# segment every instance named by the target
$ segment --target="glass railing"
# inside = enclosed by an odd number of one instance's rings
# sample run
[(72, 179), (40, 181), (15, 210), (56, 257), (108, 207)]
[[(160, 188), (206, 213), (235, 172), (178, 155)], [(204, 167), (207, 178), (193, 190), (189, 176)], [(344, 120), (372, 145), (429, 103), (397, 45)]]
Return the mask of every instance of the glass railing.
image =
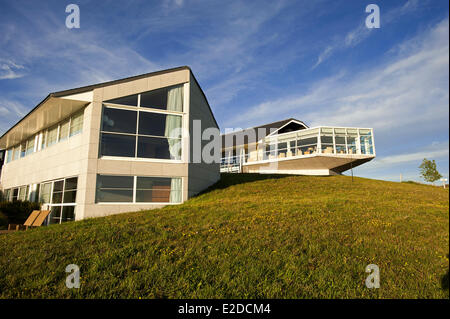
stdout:
[[(230, 166), (238, 166), (244, 163), (303, 156), (308, 156), (320, 154), (345, 155), (375, 155), (375, 151), (373, 139), (373, 130), (369, 128), (328, 127), (327, 127), (318, 127), (276, 135), (267, 137), (257, 145), (250, 149), (246, 150), (245, 155), (237, 156), (226, 156), (222, 158), (221, 167)], [(240, 154), (244, 154), (242, 150)]]

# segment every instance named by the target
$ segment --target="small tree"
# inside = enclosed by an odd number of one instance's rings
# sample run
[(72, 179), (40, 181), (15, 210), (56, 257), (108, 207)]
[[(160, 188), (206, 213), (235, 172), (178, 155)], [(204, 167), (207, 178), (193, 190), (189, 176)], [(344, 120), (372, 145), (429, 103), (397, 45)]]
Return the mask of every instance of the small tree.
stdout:
[(443, 177), (442, 176), (437, 170), (435, 160), (427, 160), (425, 157), (422, 163), (419, 167), (420, 168), (421, 176), (425, 181), (434, 183), (436, 181)]

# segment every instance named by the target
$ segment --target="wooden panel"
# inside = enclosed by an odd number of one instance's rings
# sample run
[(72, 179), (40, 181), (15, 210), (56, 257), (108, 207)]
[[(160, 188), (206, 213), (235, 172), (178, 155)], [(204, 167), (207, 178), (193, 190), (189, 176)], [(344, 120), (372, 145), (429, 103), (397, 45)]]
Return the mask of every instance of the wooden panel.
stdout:
[(39, 210), (36, 210), (32, 211), (32, 212), (24, 223), (25, 226), (31, 226), (38, 216), (39, 216), (40, 212)]
[(45, 220), (48, 215), (49, 215), (50, 211), (51, 210), (43, 210), (45, 211), (41, 211), (39, 215), (36, 219), (32, 225), (33, 226), (41, 226), (42, 224)]

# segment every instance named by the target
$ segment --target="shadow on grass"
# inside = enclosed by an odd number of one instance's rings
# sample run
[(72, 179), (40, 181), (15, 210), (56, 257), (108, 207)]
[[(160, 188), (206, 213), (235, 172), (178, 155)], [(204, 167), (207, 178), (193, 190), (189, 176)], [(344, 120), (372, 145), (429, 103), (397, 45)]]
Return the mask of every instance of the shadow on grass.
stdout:
[[(448, 269), (447, 274), (443, 275), (441, 279), (441, 283), (442, 289), (447, 290), (449, 290), (449, 271)], [(449, 253), (447, 256), (448, 259), (449, 255)]]
[(295, 175), (283, 174), (269, 174), (247, 173), (221, 173), (220, 180), (195, 196), (199, 196), (210, 192), (216, 190), (224, 189), (231, 186), (239, 184), (243, 184), (257, 181), (261, 180), (287, 178)]

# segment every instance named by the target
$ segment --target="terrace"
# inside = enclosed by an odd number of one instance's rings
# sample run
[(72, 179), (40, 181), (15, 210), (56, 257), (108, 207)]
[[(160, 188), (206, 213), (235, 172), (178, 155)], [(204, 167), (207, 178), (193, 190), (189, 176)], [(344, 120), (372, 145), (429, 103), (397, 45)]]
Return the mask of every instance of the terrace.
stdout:
[(373, 129), (369, 128), (361, 128), (339, 127), (320, 126), (281, 134), (270, 135), (253, 144), (238, 145), (224, 150), (222, 154), (221, 165), (221, 172), (235, 172), (242, 171), (242, 167), (247, 166), (265, 163), (287, 161), (295, 159), (309, 158), (320, 156), (351, 159), (362, 159), (375, 157), (375, 149), (373, 137)]

